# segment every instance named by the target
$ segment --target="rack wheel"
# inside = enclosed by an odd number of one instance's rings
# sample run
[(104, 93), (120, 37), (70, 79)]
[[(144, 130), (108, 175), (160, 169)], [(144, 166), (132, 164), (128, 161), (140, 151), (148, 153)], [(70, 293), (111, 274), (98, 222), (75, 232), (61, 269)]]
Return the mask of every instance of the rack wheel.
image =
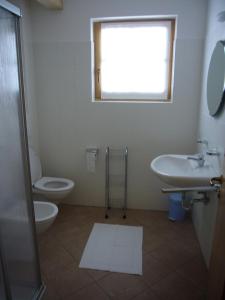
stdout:
[(123, 219), (126, 219), (126, 215), (123, 215)]
[(108, 215), (106, 213), (105, 218), (106, 219), (108, 219)]

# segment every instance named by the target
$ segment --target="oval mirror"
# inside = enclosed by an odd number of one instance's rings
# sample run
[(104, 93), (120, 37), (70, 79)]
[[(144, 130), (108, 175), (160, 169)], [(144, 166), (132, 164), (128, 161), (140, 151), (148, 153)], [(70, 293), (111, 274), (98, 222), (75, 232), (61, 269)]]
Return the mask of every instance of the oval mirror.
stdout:
[(220, 112), (223, 106), (225, 99), (225, 46), (225, 42), (223, 41), (218, 41), (212, 54), (212, 56), (210, 62), (208, 73), (207, 84), (207, 99), (208, 107), (210, 115), (214, 116)]

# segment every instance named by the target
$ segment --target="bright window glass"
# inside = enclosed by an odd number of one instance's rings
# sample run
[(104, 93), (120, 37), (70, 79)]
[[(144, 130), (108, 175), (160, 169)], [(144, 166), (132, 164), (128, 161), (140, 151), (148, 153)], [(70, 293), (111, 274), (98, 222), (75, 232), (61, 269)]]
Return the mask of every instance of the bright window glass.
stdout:
[(100, 91), (101, 99), (106, 99), (137, 100), (141, 99), (152, 100), (167, 100), (171, 83), (171, 21), (137, 21), (111, 22), (101, 22), (100, 31), (99, 53), (100, 53), (99, 69), (100, 77)]

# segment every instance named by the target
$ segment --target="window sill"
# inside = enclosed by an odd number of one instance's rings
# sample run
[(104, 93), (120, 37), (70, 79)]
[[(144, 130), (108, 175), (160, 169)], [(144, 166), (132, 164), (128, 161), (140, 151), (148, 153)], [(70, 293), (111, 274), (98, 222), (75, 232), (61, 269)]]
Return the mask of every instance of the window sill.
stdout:
[(173, 100), (172, 99), (168, 100), (104, 100), (92, 99), (92, 103), (118, 103), (135, 104), (172, 104), (173, 102)]

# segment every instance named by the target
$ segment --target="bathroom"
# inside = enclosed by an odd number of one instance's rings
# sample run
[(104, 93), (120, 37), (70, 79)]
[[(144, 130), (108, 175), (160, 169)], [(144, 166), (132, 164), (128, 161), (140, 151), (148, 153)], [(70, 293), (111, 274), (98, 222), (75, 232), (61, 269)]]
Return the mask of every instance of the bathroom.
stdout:
[[(29, 292), (10, 288), (11, 272), (5, 264), (7, 254), (2, 249), (4, 225), (0, 233), (0, 291), (1, 299), (152, 299), (208, 299), (222, 299), (223, 287), (225, 275), (214, 262), (220, 255), (219, 249), (215, 255), (212, 242), (216, 240), (219, 208), (218, 192), (210, 192), (208, 202), (196, 202), (183, 222), (171, 222), (168, 218), (168, 193), (162, 193), (162, 188), (169, 188), (151, 169), (150, 164), (155, 158), (165, 154), (192, 155), (205, 151), (205, 145), (198, 144), (197, 140), (207, 140), (209, 149), (215, 149), (220, 155), (211, 157), (219, 161), (219, 175), (224, 174), (223, 163), (225, 144), (224, 132), (225, 116), (223, 108), (216, 116), (210, 115), (207, 103), (207, 79), (210, 60), (217, 42), (225, 40), (225, 5), (223, 0), (168, 0), (132, 1), (72, 0), (14, 0), (8, 1), (0, 0), (1, 7), (8, 7), (9, 2), (20, 9), (22, 15), (20, 22), (24, 95), (27, 135), (24, 148), (28, 156), (28, 147), (41, 162), (42, 176), (67, 179), (74, 183), (69, 194), (57, 205), (58, 213), (53, 223), (44, 233), (36, 235), (32, 197), (28, 197), (28, 227), (30, 248), (26, 255), (34, 258), (33, 274), (25, 265), (11, 265), (14, 276), (18, 276), (21, 285), (32, 284), (35, 288)], [(172, 18), (176, 20), (171, 71), (171, 101), (94, 101), (93, 87), (95, 83), (93, 77), (93, 20), (147, 18)], [(143, 276), (78, 268), (81, 257), (94, 223), (143, 226)], [(127, 206), (126, 219), (122, 218), (120, 209), (111, 208), (109, 218), (105, 219), (105, 154), (107, 148), (128, 148), (127, 187)], [(13, 238), (12, 248), (22, 253), (19, 237), (10, 232)], [(31, 178), (27, 169), (26, 188), (31, 195)], [(1, 130), (0, 150), (5, 139)], [(23, 271), (31, 280), (33, 284), (23, 277)], [(4, 218), (4, 206), (2, 206), (0, 218)], [(4, 192), (4, 185), (0, 184), (0, 190)], [(2, 181), (5, 171), (0, 176)]]

